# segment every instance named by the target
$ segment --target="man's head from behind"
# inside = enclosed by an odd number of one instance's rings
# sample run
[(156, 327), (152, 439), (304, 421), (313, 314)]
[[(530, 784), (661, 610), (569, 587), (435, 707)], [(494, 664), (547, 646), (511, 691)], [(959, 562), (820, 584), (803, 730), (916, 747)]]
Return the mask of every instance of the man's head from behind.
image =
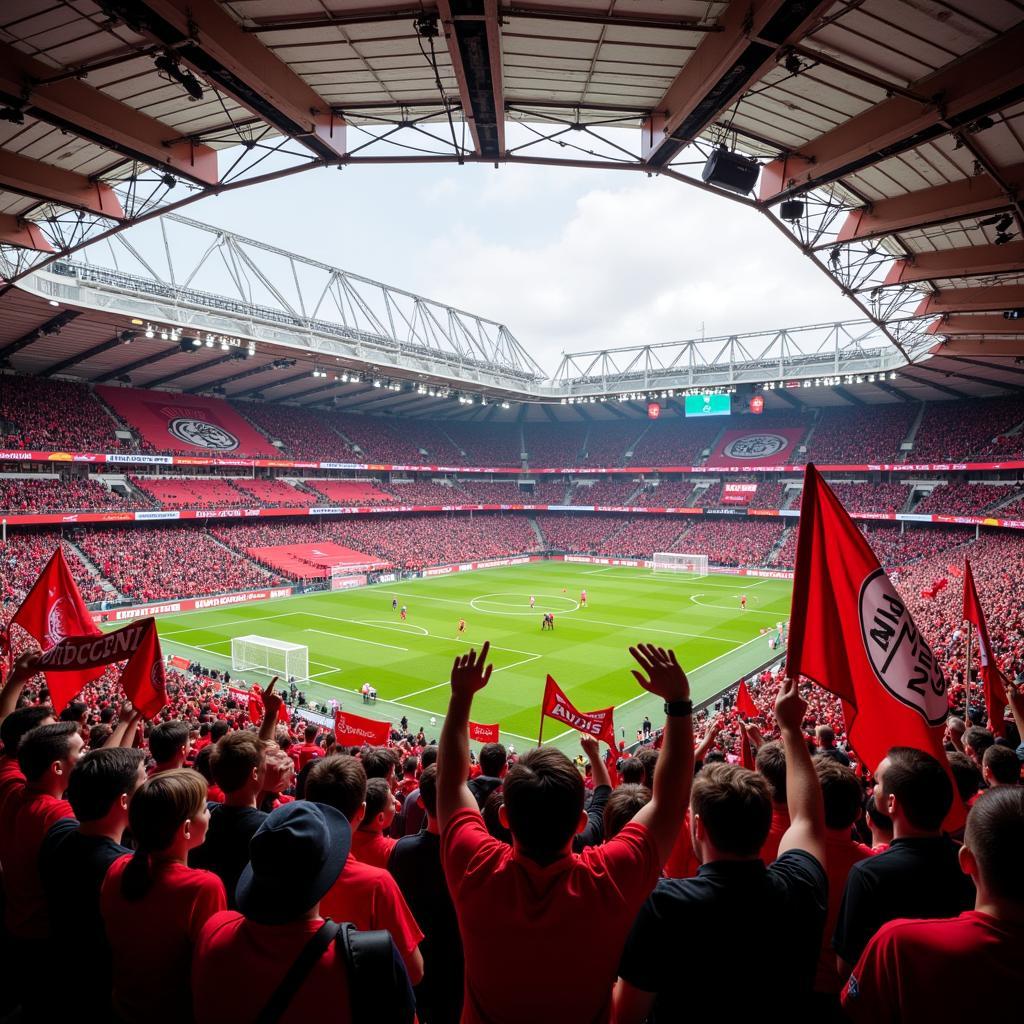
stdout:
[(767, 837), (772, 818), (772, 799), (769, 783), (761, 774), (736, 765), (714, 764), (705, 766), (695, 778), (691, 796), (691, 834), (694, 848), (702, 863), (721, 858), (750, 859), (757, 856)]
[(996, 899), (1013, 904), (1018, 918), (1024, 903), (1024, 873), (1019, 869), (1024, 855), (1024, 787), (998, 786), (980, 795), (968, 814), (963, 846), (960, 851), (961, 868), (975, 880), (980, 901)]
[(863, 791), (854, 772), (829, 756), (819, 755), (814, 758), (814, 766), (822, 789), (826, 827), (831, 830), (848, 830), (862, 815)]
[(364, 767), (358, 758), (339, 754), (318, 759), (309, 767), (304, 790), (305, 799), (333, 807), (345, 815), (354, 830), (364, 815), (367, 789), (367, 779)]
[(37, 726), (54, 723), (53, 709), (48, 705), (34, 705), (15, 709), (9, 714), (0, 726), (0, 741), (3, 745), (3, 751), (6, 756), (15, 757), (22, 737)]
[(382, 778), (370, 778), (367, 783), (365, 805), (366, 809), (364, 820), (359, 827), (365, 830), (383, 833), (390, 825), (395, 816), (397, 810), (396, 801), (388, 782)]
[(83, 825), (109, 818), (116, 819), (122, 829), (127, 826), (129, 801), (132, 795), (146, 779), (144, 751), (134, 748), (114, 747), (89, 751), (80, 758), (68, 779), (67, 796), (76, 817)]
[(479, 763), (482, 774), (489, 777), (501, 777), (504, 773), (507, 766), (507, 751), (502, 743), (486, 743), (481, 748), (479, 755)]
[(998, 745), (991, 745), (984, 753), (982, 760), (982, 771), (985, 781), (990, 787), (1001, 786), (1015, 786), (1020, 784), (1020, 778), (1021, 764), (1014, 749)]
[(893, 820), (896, 838), (916, 832), (938, 833), (953, 801), (953, 786), (946, 768), (930, 755), (913, 747), (893, 747), (876, 769), (875, 799), (881, 810)]
[(606, 841), (616, 836), (651, 799), (651, 790), (644, 785), (628, 784), (617, 787), (610, 795), (604, 810), (603, 820), (604, 836)]
[(573, 836), (585, 826), (583, 781), (577, 769), (565, 754), (552, 747), (533, 748), (509, 768), (503, 783), (504, 801), (499, 813), (502, 824), (510, 829), (521, 852), (537, 862), (550, 863), (566, 850)]
[(787, 801), (786, 784), (786, 770), (785, 753), (782, 743), (778, 741), (771, 741), (761, 745), (757, 751), (755, 760), (757, 770), (767, 781), (770, 788), (772, 801), (778, 804), (785, 805)]
[(962, 740), (965, 752), (980, 766), (985, 752), (994, 744), (994, 735), (988, 730), (978, 726), (971, 726), (964, 732)]
[(368, 779), (378, 778), (386, 780), (390, 783), (394, 780), (398, 763), (398, 756), (393, 749), (384, 747), (372, 747), (362, 751), (361, 758)]
[(160, 768), (165, 770), (182, 767), (188, 754), (189, 736), (189, 728), (187, 723), (177, 720), (159, 723), (151, 732), (149, 738), (149, 746), (153, 759)]
[(430, 764), (421, 774), (419, 781), (419, 800), (426, 814), (430, 820), (436, 820), (437, 814), (437, 771), (436, 764)]
[(265, 772), (266, 744), (253, 732), (237, 731), (228, 734), (215, 745), (212, 751), (210, 765), (215, 782), (226, 795), (248, 790), (255, 794), (260, 791)]
[(28, 783), (53, 795), (60, 795), (66, 788), (71, 772), (78, 760), (84, 745), (76, 724), (69, 722), (57, 722), (36, 727), (23, 736), (18, 747), (18, 759), (20, 768)]

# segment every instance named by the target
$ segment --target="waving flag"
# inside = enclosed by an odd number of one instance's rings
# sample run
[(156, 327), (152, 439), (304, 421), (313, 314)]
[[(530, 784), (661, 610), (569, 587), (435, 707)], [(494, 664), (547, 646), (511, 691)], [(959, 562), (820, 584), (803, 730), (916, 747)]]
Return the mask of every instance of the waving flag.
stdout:
[(582, 712), (576, 709), (552, 677), (548, 674), (542, 708), (541, 730), (543, 730), (543, 716), (554, 718), (570, 728), (604, 741), (615, 748), (615, 737), (612, 707), (590, 712)]
[(987, 715), (993, 734), (1003, 736), (1005, 732), (1005, 711), (1007, 707), (1005, 692), (1005, 678), (993, 654), (985, 615), (979, 600), (969, 560), (965, 559), (963, 594), (963, 619), (973, 624), (977, 632), (980, 666)]

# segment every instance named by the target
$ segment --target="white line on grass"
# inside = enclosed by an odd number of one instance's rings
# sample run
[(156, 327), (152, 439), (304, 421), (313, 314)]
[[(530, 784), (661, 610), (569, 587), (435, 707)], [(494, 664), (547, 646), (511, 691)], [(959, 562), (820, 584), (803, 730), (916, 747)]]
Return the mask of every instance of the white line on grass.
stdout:
[(301, 632), (310, 632), (353, 641), (361, 643), (400, 651), (404, 652), (408, 652), (408, 648), (360, 638), (344, 634), (337, 633), (316, 629), (305, 629)]
[(729, 605), (713, 604), (699, 601), (698, 598), (704, 596), (703, 594), (690, 595), (690, 601), (699, 607), (711, 608), (742, 613), (749, 613), (772, 616), (779, 622), (779, 616), (784, 614), (777, 611), (769, 611), (761, 609), (751, 608), (743, 609), (740, 605), (733, 606)]
[[(440, 683), (415, 691), (400, 696), (397, 700), (405, 700), (424, 693), (429, 692), (442, 687), (450, 685), (450, 681), (446, 680)], [(531, 663), (543, 656), (540, 655), (532, 655), (528, 657), (494, 669), (492, 674), (522, 665)], [(491, 649), (502, 649), (496, 647)]]

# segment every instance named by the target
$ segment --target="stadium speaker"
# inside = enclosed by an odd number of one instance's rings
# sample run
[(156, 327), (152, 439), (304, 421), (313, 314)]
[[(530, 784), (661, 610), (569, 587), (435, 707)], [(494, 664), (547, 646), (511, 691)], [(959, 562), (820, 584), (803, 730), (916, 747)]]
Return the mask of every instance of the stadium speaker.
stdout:
[(738, 194), (747, 195), (753, 190), (759, 174), (760, 166), (757, 161), (726, 149), (717, 149), (711, 153), (702, 172), (702, 179), (708, 183)]
[(780, 204), (779, 212), (780, 218), (784, 221), (792, 223), (800, 220), (803, 215), (805, 203), (801, 200), (787, 200)]

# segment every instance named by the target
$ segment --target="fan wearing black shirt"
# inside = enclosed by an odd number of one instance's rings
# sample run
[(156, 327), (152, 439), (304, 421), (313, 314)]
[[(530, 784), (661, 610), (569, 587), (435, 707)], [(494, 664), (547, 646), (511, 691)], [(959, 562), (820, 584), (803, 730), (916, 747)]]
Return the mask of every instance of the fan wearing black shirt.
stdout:
[(78, 1000), (84, 992), (94, 993), (95, 998), (108, 1000), (111, 988), (110, 952), (99, 907), (100, 888), (112, 862), (132, 851), (121, 844), (128, 821), (128, 807), (131, 796), (146, 779), (145, 755), (141, 749), (113, 747), (91, 751), (82, 756), (69, 776), (67, 796), (76, 817), (59, 820), (48, 833), (40, 849), (39, 868), (48, 907), (51, 936), (76, 936), (77, 944), (75, 955), (64, 959), (61, 970), (61, 990), (70, 999)]
[(423, 958), (424, 971), (422, 980), (416, 988), (417, 1015), (424, 1024), (455, 1024), (459, 1021), (463, 1002), (463, 952), (457, 918), (441, 864), (439, 829), (436, 808), (436, 766), (432, 764), (420, 776), (419, 802), (426, 815), (426, 826), (416, 834), (401, 838), (392, 851), (388, 866), (424, 935), (420, 948)]
[(249, 862), (249, 841), (268, 815), (258, 808), (258, 801), (264, 788), (267, 744), (254, 733), (245, 731), (227, 733), (214, 747), (211, 756), (210, 767), (215, 782), (226, 795), (223, 803), (209, 803), (210, 822), (204, 843), (189, 854), (189, 866), (214, 871), (224, 883), (229, 908), (236, 909), (235, 889), (242, 871)]
[(826, 836), (821, 788), (800, 728), (807, 706), (793, 680), (783, 682), (775, 708), (785, 750), (787, 804), (791, 823), (781, 839), (778, 858), (766, 868), (759, 855), (772, 819), (771, 792), (762, 775), (736, 765), (716, 764), (704, 767), (694, 781), (690, 804), (691, 840), (701, 865), (695, 878), (661, 880), (641, 910), (626, 942), (614, 995), (614, 1016), (617, 1024), (676, 1021), (695, 991), (727, 993), (730, 1020), (756, 1019), (764, 1013), (764, 989), (757, 985), (737, 985), (735, 960), (727, 952), (735, 947), (737, 923), (750, 920), (750, 915), (772, 923), (771, 940), (758, 946), (758, 976), (771, 980), (772, 999), (796, 1020), (806, 1017), (827, 908), (827, 879), (824, 869)]
[(894, 747), (877, 767), (874, 801), (878, 810), (892, 820), (894, 838), (889, 849), (853, 866), (848, 877), (833, 940), (840, 978), (845, 981), (871, 938), (884, 923), (899, 918), (951, 918), (974, 906), (975, 894), (973, 882), (960, 870), (957, 845), (942, 833), (941, 828), (954, 800), (953, 786), (945, 767), (929, 754), (911, 747)]

